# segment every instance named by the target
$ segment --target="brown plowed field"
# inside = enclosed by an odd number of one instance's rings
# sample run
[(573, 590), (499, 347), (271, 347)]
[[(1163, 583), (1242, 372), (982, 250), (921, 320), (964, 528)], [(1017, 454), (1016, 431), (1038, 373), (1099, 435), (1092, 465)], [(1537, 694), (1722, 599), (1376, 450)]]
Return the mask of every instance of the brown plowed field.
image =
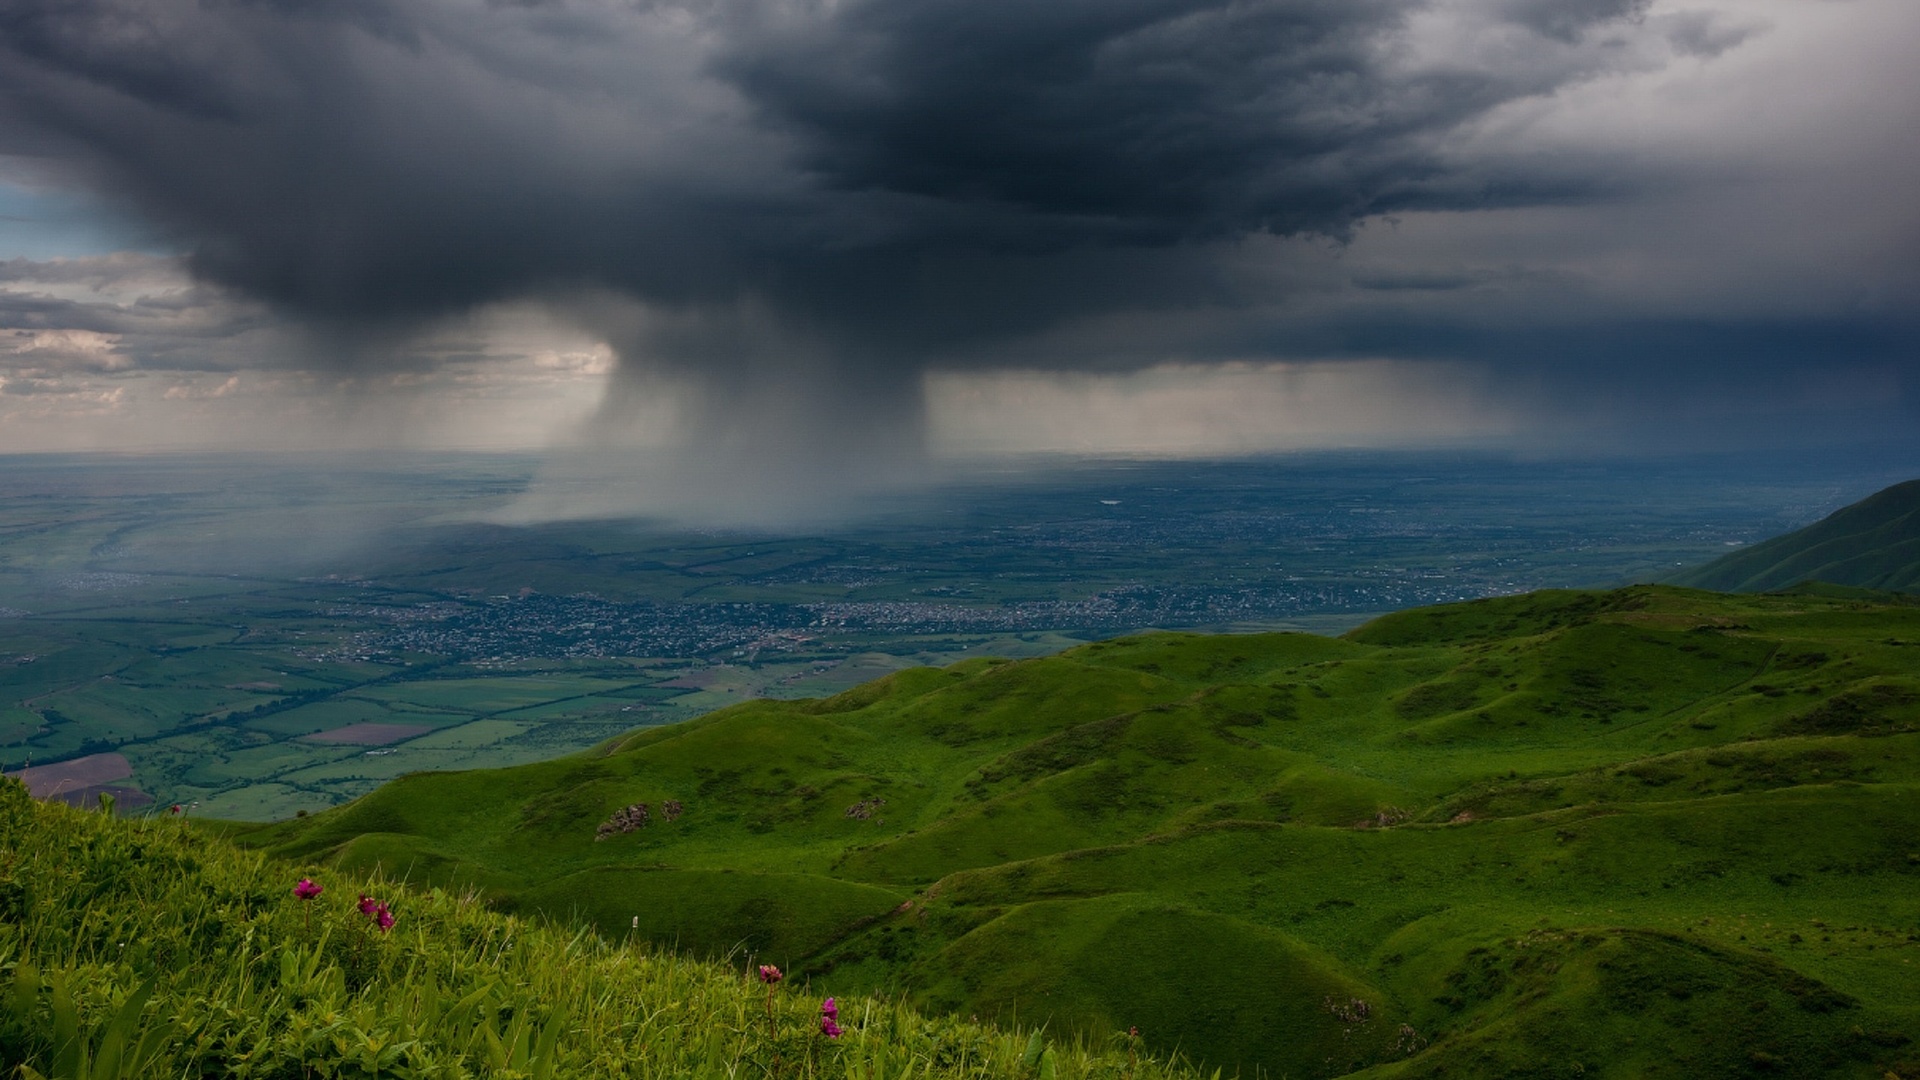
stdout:
[(43, 799), (84, 788), (101, 786), (132, 776), (133, 770), (128, 760), (120, 753), (102, 753), (51, 764), (29, 767), (6, 775), (23, 780), (34, 797)]

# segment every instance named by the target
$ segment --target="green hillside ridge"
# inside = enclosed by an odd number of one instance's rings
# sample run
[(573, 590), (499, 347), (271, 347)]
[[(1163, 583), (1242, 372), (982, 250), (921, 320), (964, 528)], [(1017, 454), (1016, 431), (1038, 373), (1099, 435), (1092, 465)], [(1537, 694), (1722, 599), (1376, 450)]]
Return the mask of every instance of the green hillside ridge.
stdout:
[[(822, 1031), (823, 996), (799, 979), (768, 989), (731, 967), (658, 953), (640, 943), (496, 913), (462, 895), (300, 868), (234, 847), (170, 817), (127, 819), (32, 801), (20, 783), (0, 780), (0, 1076), (25, 1080), (165, 1080), (169, 1078), (329, 1078), (414, 1080), (597, 1078), (735, 1080), (839, 1076), (939, 1080), (1169, 1080), (1193, 1075), (1119, 1036), (1095, 1044), (924, 1016), (899, 1002), (840, 997), (837, 1036)], [(387, 904), (395, 922), (385, 933), (355, 906), (363, 892)], [(324, 891), (304, 903), (292, 893), (303, 872), (318, 878)]]
[(1676, 575), (1669, 580), (1678, 585), (1735, 592), (1775, 591), (1812, 581), (1877, 590), (1920, 592), (1920, 479), (1895, 485), (1846, 507), (1805, 528), (1779, 536)]
[[(1091, 645), (1045, 659), (908, 670), (827, 700), (750, 702), (677, 726), (644, 730), (586, 756), (503, 770), (409, 776), (341, 809), (244, 833), (241, 839), (288, 857), (482, 893), (500, 908), (587, 919), (609, 934), (629, 928), (695, 955), (747, 954), (793, 967), (834, 992), (896, 992), (947, 1014), (1015, 1018), (1094, 1035), (1138, 1025), (1148, 1045), (1248, 1076), (1714, 1076), (1920, 1076), (1920, 606), (1895, 596), (1723, 595), (1644, 585), (1612, 592), (1548, 592), (1398, 613), (1335, 639), (1299, 634), (1216, 636), (1153, 634)], [(650, 809), (646, 826), (596, 840), (598, 827), (639, 802)]]

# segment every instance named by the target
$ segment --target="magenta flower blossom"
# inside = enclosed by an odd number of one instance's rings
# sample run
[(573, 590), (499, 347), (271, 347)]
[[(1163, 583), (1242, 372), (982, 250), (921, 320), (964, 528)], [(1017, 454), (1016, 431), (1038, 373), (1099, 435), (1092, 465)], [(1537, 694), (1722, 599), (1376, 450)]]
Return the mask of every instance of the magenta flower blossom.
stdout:
[[(324, 891), (322, 886), (316, 883), (309, 878), (302, 878), (296, 885), (293, 890), (294, 895), (303, 902), (309, 902), (316, 898)], [(303, 928), (310, 933), (311, 927), (311, 908), (303, 905)]]
[(784, 978), (783, 974), (777, 966), (768, 964), (759, 966), (758, 973), (759, 979), (766, 987), (766, 1008), (769, 1038), (777, 1038), (778, 1027), (775, 1006), (776, 985)]
[(824, 1001), (821, 1007), (820, 1030), (823, 1035), (830, 1039), (836, 1039), (843, 1034), (843, 1029), (837, 1024), (838, 1008), (834, 998), (828, 997)]
[(383, 933), (389, 931), (396, 921), (387, 905), (361, 893), (357, 909), (374, 922)]

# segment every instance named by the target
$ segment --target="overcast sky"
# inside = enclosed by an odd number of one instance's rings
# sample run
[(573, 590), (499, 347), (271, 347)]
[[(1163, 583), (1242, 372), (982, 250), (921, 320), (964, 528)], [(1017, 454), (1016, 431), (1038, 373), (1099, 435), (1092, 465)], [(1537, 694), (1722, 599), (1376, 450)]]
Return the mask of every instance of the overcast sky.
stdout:
[(1025, 451), (1230, 453), (1327, 446), (1481, 445), (1581, 453), (1912, 437), (1920, 417), (1920, 5), (1907, 0), (719, 0), (11, 0), (0, 8), (0, 451), (83, 447), (381, 445), (590, 448), (710, 487), (751, 471), (786, 493), (899, 480), (942, 460)]

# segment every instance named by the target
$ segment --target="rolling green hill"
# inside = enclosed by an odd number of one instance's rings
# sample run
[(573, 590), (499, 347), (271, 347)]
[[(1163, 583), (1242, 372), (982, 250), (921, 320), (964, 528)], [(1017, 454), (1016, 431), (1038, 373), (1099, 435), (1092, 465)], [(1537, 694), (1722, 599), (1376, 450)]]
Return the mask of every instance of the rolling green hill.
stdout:
[(0, 1076), (13, 1080), (714, 1080), (841, 1076), (944, 1080), (1192, 1080), (1191, 1068), (1150, 1055), (1129, 1039), (1096, 1044), (924, 1015), (901, 1003), (842, 997), (831, 1007), (817, 990), (791, 978), (770, 986), (728, 967), (650, 950), (642, 943), (490, 912), (467, 896), (297, 867), (236, 849), (173, 817), (122, 818), (32, 800), (21, 783), (0, 779)]
[(1671, 581), (1682, 586), (1738, 592), (1773, 591), (1812, 581), (1879, 590), (1920, 592), (1920, 479), (1889, 487), (1810, 526), (1733, 553), (1675, 576)]
[(1155, 634), (1089, 645), (1046, 659), (908, 670), (826, 700), (749, 702), (684, 724), (641, 731), (590, 755), (497, 771), (408, 776), (344, 808), (243, 833), (241, 839), (284, 856), (480, 891), (503, 909), (579, 917), (701, 954), (747, 953), (800, 969), (829, 991), (902, 991), (919, 1004), (965, 1016), (1012, 1017), (1101, 1036), (1137, 1024), (1149, 1045), (1246, 1075), (1731, 1077), (1762, 1074), (1920, 1077), (1920, 605), (1895, 597), (1723, 596), (1662, 586), (1602, 593), (1551, 592), (1400, 612), (1336, 639), (1300, 634), (1221, 636)]

